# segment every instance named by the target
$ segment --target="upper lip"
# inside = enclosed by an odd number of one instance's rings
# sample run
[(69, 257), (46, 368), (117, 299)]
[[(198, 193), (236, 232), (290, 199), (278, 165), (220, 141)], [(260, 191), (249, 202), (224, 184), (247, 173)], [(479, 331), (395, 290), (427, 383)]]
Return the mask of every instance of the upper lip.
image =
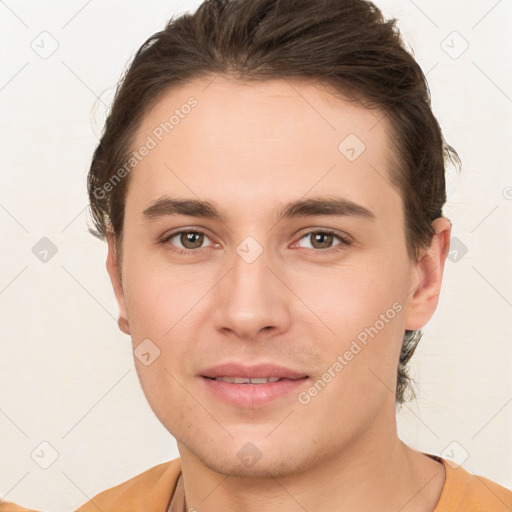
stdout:
[(221, 377), (240, 377), (252, 379), (253, 378), (267, 378), (272, 377), (292, 379), (299, 379), (308, 376), (305, 373), (281, 366), (267, 363), (263, 363), (254, 365), (244, 365), (232, 362), (227, 362), (204, 370), (201, 374), (204, 377), (212, 378)]

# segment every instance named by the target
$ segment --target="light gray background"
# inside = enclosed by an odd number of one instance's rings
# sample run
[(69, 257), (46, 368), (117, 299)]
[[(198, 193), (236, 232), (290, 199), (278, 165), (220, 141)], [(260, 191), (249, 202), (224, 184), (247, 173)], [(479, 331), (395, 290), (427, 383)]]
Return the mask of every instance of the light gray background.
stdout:
[[(199, 1), (8, 1), (0, 2), (0, 45), (1, 159), (0, 218), (2, 261), (0, 268), (0, 497), (44, 510), (63, 511), (73, 509), (93, 495), (156, 464), (178, 456), (175, 441), (160, 424), (146, 403), (136, 376), (129, 338), (117, 330), (117, 308), (105, 268), (106, 245), (86, 233), (86, 174), (116, 82), (139, 45), (175, 13), (195, 9)], [(446, 269), (440, 305), (414, 358), (412, 372), (418, 383), (419, 399), (403, 408), (398, 418), (401, 437), (416, 449), (458, 460), (469, 471), (486, 476), (508, 487), (512, 487), (512, 393), (510, 375), (512, 359), (512, 182), (511, 159), (512, 69), (509, 63), (512, 26), (512, 1), (378, 0), (386, 15), (398, 17), (402, 32), (428, 76), (434, 107), (448, 141), (457, 149), (464, 163), (461, 176), (449, 172), (447, 215), (453, 220), (455, 241)], [(42, 237), (50, 239), (58, 251), (44, 262), (31, 250)]]

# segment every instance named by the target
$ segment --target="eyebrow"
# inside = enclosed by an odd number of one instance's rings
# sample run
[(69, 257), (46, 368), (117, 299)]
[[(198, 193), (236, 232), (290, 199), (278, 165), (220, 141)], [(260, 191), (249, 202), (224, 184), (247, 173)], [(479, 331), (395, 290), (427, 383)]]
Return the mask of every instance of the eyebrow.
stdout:
[[(341, 197), (329, 196), (327, 197), (316, 197), (308, 199), (302, 199), (281, 205), (278, 209), (278, 215), (279, 219), (316, 216), (355, 216), (370, 220), (376, 220), (376, 215), (366, 207)], [(183, 215), (226, 222), (226, 215), (211, 202), (192, 199), (176, 199), (164, 196), (156, 201), (142, 212), (145, 219), (151, 221), (175, 215)]]

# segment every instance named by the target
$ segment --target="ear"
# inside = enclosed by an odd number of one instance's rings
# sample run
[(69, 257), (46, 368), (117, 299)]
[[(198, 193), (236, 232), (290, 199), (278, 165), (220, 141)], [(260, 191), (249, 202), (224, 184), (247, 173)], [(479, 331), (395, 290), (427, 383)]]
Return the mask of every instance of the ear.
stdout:
[(428, 249), (422, 250), (418, 259), (411, 267), (411, 275), (409, 297), (407, 303), (405, 322), (405, 329), (410, 330), (420, 329), (426, 325), (433, 315), (438, 303), (442, 280), (445, 262), (448, 254), (451, 234), (451, 222), (445, 217), (440, 217), (433, 222), (435, 233)]
[(111, 282), (118, 305), (119, 311), (118, 325), (120, 330), (124, 333), (129, 335), (130, 334), (123, 288), (122, 285), (121, 275), (116, 252), (115, 239), (113, 232), (109, 231), (106, 236), (108, 245), (108, 253), (106, 263), (107, 270), (109, 274)]

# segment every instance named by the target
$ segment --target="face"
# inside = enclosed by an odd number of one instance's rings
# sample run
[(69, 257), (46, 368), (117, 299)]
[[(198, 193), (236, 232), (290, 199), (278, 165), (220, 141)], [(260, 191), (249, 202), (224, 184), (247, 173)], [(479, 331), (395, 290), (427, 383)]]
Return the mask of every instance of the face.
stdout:
[[(348, 454), (369, 439), (385, 438), (394, 419), (396, 372), (404, 329), (420, 328), (435, 310), (438, 291), (438, 272), (408, 258), (401, 193), (390, 183), (394, 160), (387, 124), (381, 113), (329, 95), (327, 91), (303, 82), (275, 81), (247, 84), (218, 77), (212, 82), (196, 81), (166, 93), (148, 113), (139, 128), (133, 149), (152, 146), (131, 172), (125, 207), (121, 282), (110, 239), (108, 266), (127, 332), (132, 336), (137, 371), (146, 396), (157, 417), (177, 440), (181, 454), (194, 456), (208, 467), (223, 474), (278, 476), (318, 465), (337, 454)], [(278, 377), (279, 382), (241, 383), (213, 381), (213, 376)]]

